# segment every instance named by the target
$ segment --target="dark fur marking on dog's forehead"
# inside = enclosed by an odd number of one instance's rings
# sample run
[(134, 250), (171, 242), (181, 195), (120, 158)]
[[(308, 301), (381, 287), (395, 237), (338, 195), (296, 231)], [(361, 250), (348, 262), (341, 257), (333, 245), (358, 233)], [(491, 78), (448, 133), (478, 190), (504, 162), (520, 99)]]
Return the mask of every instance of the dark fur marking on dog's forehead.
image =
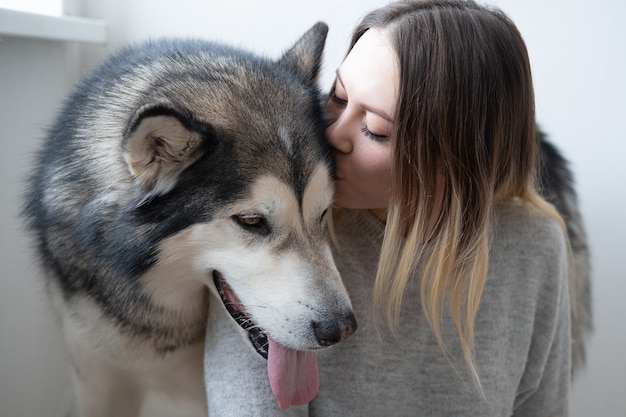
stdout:
[[(316, 168), (321, 164), (326, 164), (331, 172), (331, 165), (327, 156), (325, 146), (319, 146), (311, 143), (315, 141), (325, 141), (314, 134), (312, 134), (304, 138), (294, 138), (289, 142), (283, 143), (283, 151), (286, 156), (282, 159), (285, 163), (283, 175), (283, 181), (290, 185), (294, 193), (300, 207), (302, 209), (304, 194), (307, 186), (310, 182)], [(283, 135), (288, 135), (288, 133), (283, 132)]]

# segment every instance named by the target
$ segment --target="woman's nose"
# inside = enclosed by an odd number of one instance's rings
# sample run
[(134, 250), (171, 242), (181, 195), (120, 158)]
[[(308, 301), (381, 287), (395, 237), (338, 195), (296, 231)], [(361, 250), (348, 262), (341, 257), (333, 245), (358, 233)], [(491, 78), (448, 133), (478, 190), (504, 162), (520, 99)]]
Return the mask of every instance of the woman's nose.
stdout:
[(328, 125), (325, 132), (327, 140), (331, 146), (341, 153), (350, 153), (352, 150), (352, 139), (349, 134), (349, 130), (346, 125), (346, 119), (342, 113)]

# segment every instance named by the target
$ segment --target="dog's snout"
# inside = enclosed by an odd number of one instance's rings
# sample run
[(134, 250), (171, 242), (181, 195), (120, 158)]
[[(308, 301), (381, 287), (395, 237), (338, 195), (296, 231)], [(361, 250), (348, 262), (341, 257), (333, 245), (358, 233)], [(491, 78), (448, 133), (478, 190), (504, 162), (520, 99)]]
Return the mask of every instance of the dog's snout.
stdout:
[(312, 322), (315, 336), (320, 346), (330, 346), (346, 339), (356, 331), (357, 323), (354, 315), (350, 310), (350, 312), (340, 317), (335, 317), (331, 319)]

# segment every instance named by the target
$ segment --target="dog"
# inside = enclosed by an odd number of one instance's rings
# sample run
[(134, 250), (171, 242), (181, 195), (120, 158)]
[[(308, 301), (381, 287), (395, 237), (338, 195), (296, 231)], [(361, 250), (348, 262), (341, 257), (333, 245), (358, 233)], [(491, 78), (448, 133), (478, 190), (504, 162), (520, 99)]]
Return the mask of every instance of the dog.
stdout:
[(220, 302), (246, 331), (254, 348), (271, 362), (276, 355), (324, 348), (344, 340), (357, 329), (348, 295), (336, 270), (329, 244), (326, 217), (333, 195), (333, 157), (324, 135), (323, 101), (317, 81), (328, 26), (318, 22), (276, 61), (225, 45), (198, 40), (164, 39), (122, 49), (84, 79), (68, 98), (37, 155), (25, 198), (24, 214), (44, 270), (51, 303), (59, 317), (70, 354), (80, 416), (139, 416), (147, 397), (159, 392), (206, 415), (202, 360), (208, 303)]
[(586, 362), (586, 344), (591, 335), (593, 329), (592, 320), (592, 303), (591, 299), (592, 289), (590, 254), (584, 221), (580, 212), (574, 177), (568, 162), (557, 147), (549, 141), (546, 134), (538, 126), (537, 130), (540, 143), (540, 158), (538, 178), (539, 189), (543, 197), (555, 207), (564, 220), (568, 235), (571, 251), (571, 271), (570, 275), (572, 351), (572, 376), (574, 377)]

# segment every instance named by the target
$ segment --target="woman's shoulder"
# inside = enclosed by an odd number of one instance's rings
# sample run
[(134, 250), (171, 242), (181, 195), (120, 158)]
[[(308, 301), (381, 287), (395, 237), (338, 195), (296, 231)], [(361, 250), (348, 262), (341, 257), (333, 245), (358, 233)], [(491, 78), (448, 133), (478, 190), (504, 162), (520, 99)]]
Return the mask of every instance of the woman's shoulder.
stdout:
[[(559, 298), (562, 291), (567, 285), (568, 257), (567, 241), (565, 237), (565, 232), (558, 220), (533, 205), (515, 202), (498, 206), (490, 244), (489, 263), (489, 280), (492, 285), (500, 286), (504, 285), (512, 291), (511, 299), (524, 300), (534, 300), (535, 294), (542, 294), (548, 305), (553, 303), (555, 298)], [(520, 295), (527, 293), (527, 297)]]
[(548, 248), (559, 250), (565, 246), (564, 230), (560, 222), (555, 218), (532, 204), (518, 201), (499, 204), (496, 206), (493, 226), (492, 241), (502, 245), (519, 245), (535, 247), (541, 250)]
[(523, 282), (528, 286), (530, 281), (535, 281), (540, 286), (551, 286), (555, 291), (564, 284), (563, 277), (567, 275), (568, 253), (567, 242), (564, 230), (560, 222), (549, 214), (528, 203), (515, 202), (497, 206), (490, 244), (490, 269), (496, 280), (510, 280)]

